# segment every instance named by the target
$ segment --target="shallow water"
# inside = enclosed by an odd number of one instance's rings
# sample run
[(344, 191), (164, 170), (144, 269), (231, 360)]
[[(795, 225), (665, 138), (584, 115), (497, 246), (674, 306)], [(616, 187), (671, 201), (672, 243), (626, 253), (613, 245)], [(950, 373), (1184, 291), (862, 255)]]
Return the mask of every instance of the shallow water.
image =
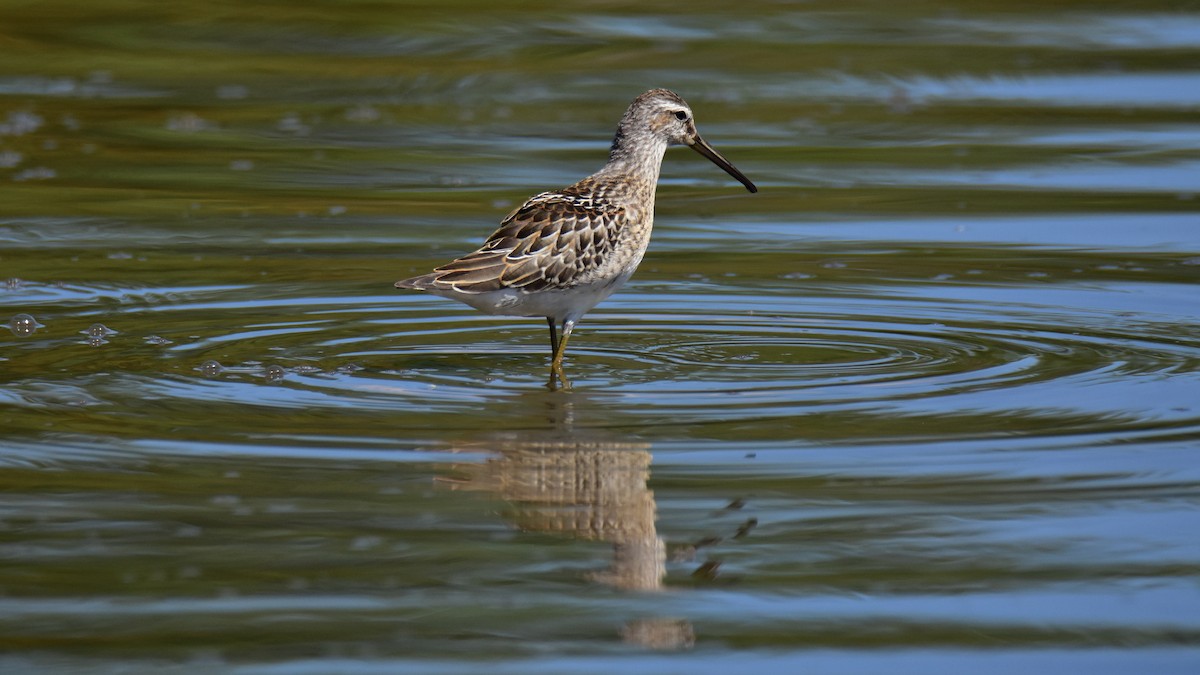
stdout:
[[(105, 3), (1, 3), (0, 154), (0, 383), (0, 666), (4, 671), (469, 672), (995, 672), (1194, 673), (1200, 666), (1200, 199), (1200, 14), (1163, 1), (1047, 9), (1035, 3), (752, 4), (729, 16), (718, 2), (624, 10), (607, 4), (470, 5), (459, 15), (401, 4)], [(762, 188), (755, 196), (685, 149), (667, 153), (653, 243), (637, 276), (580, 323), (567, 357), (570, 391), (547, 391), (548, 346), (542, 321), (486, 316), (447, 300), (392, 290), (391, 283), (472, 249), (520, 199), (596, 170), (627, 101), (649, 86), (671, 86), (691, 102), (702, 134)]]

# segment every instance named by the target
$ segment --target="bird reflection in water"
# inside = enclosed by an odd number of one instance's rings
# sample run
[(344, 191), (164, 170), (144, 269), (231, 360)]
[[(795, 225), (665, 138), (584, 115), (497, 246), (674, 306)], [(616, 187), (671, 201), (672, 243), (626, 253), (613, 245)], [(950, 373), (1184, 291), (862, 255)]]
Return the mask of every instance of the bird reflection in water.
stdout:
[[(563, 397), (562, 393), (543, 398), (552, 423), (547, 431), (497, 434), (479, 445), (496, 454), (481, 464), (459, 466), (461, 479), (450, 482), (458, 489), (487, 490), (512, 506), (504, 516), (523, 531), (610, 542), (612, 554), (607, 568), (587, 575), (589, 580), (625, 591), (656, 591), (664, 588), (666, 547), (656, 528), (656, 505), (652, 491), (647, 486), (652, 458), (648, 443), (601, 439), (590, 430), (575, 431), (575, 396)], [(626, 642), (653, 649), (684, 649), (694, 645), (694, 633), (690, 622), (681, 619), (652, 617), (631, 620), (620, 632)], [(523, 398), (518, 405), (534, 403)]]

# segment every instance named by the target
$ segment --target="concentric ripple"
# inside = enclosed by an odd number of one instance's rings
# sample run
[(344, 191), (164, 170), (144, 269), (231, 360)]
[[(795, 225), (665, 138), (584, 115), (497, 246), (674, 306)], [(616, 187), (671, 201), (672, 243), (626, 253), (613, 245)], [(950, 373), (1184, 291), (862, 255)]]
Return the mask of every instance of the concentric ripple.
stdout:
[[(588, 316), (576, 331), (567, 362), (573, 395), (587, 397), (594, 406), (584, 424), (662, 425), (664, 418), (703, 435), (729, 429), (798, 427), (814, 435), (871, 421), (872, 433), (896, 438), (1062, 433), (1101, 434), (1115, 440), (1132, 434), (1196, 432), (1200, 418), (1190, 398), (1200, 387), (1200, 341), (1173, 316), (1009, 302), (1006, 290), (975, 289), (975, 302), (936, 294), (838, 293), (799, 298), (733, 285), (701, 294), (627, 292)], [(527, 424), (504, 401), (545, 390), (549, 354), (543, 325), (534, 319), (484, 316), (438, 299), (416, 296), (302, 297), (251, 307), (236, 299), (177, 301), (164, 316), (159, 306), (123, 307), (106, 316), (107, 340), (75, 358), (75, 374), (93, 373), (66, 385), (77, 396), (86, 392), (93, 410), (135, 395), (151, 397), (166, 416), (204, 409), (207, 419), (237, 418), (249, 410), (264, 411), (253, 432), (260, 439), (327, 438), (331, 420), (359, 419), (352, 429), (336, 422), (347, 442), (376, 443), (372, 436), (394, 432), (398, 421), (407, 429), (454, 429), (465, 421), (502, 427)], [(95, 329), (88, 311), (73, 319), (60, 314), (48, 326), (87, 331)], [(45, 329), (43, 349), (72, 351), (85, 340), (52, 338)], [(222, 317), (216, 327), (191, 336), (170, 326), (199, 326), (215, 311)], [(16, 399), (36, 408), (48, 399), (39, 394)], [(132, 366), (119, 374), (108, 372), (113, 361)]]
[[(1200, 388), (1200, 337), (1171, 315), (1076, 308), (1013, 301), (1007, 288), (971, 288), (930, 286), (927, 293), (896, 294), (884, 289), (799, 296), (732, 284), (698, 293), (684, 285), (678, 292), (656, 293), (635, 287), (589, 314), (576, 330), (566, 364), (575, 394), (589, 397), (601, 407), (599, 424), (667, 416), (677, 424), (732, 425), (797, 420), (819, 414), (829, 427), (852, 425), (868, 415), (884, 434), (942, 433), (975, 435), (993, 433), (1196, 431), (1200, 417), (1188, 396)], [(209, 416), (238, 416), (247, 408), (314, 418), (314, 424), (259, 424), (255, 433), (316, 436), (328, 414), (399, 414), (411, 428), (452, 428), (468, 415), (482, 423), (517, 424), (498, 401), (545, 389), (549, 351), (543, 325), (534, 319), (485, 316), (439, 299), (420, 296), (283, 296), (255, 304), (205, 287), (193, 295), (173, 288), (173, 303), (133, 303), (125, 302), (104, 313), (103, 339), (79, 340), (98, 331), (95, 312), (67, 297), (62, 305), (38, 307), (44, 326), (36, 335), (11, 344), (28, 364), (44, 364), (23, 380), (43, 391), (60, 386), (88, 397), (90, 410), (134, 396), (150, 396), (165, 411), (203, 407)], [(13, 397), (17, 405), (41, 406), (45, 395)], [(1109, 296), (1112, 290), (1097, 286), (1087, 292)], [(17, 381), (9, 385), (14, 392), (29, 389)]]
[[(963, 414), (1065, 411), (1108, 419), (1193, 419), (1182, 390), (1198, 385), (1198, 341), (1169, 316), (1008, 303), (1006, 294), (991, 300), (984, 290), (970, 304), (960, 298), (821, 295), (798, 297), (733, 287), (704, 293), (623, 293), (585, 318), (572, 340), (567, 367), (577, 390), (637, 404), (642, 414), (661, 413), (707, 420), (796, 416), (820, 410), (891, 410), (899, 414)], [(123, 304), (106, 313), (102, 340), (78, 340), (98, 330), (88, 305), (42, 311), (41, 351), (53, 352), (85, 342), (95, 348), (85, 370), (106, 371), (110, 357), (130, 363), (139, 382), (163, 398), (241, 401), (248, 405), (380, 408), (421, 405), (451, 413), (506, 394), (519, 394), (544, 384), (548, 351), (544, 326), (534, 319), (487, 317), (433, 297), (277, 298), (262, 306), (212, 299), (207, 287), (193, 299), (175, 288), (172, 306)], [(288, 396), (245, 387), (246, 383), (307, 394)], [(196, 330), (213, 311), (220, 312), (222, 323)], [(13, 346), (28, 351), (37, 348), (26, 339)], [(177, 387), (181, 377), (204, 385)], [(222, 382), (235, 388), (222, 395)], [(1072, 395), (1086, 386), (1088, 396)]]

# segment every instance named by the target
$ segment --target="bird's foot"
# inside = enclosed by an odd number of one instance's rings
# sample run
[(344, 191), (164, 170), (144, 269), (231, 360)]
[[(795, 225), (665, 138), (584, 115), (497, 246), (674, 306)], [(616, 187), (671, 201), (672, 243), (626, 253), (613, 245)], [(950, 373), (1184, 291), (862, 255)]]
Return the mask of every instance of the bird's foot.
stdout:
[(546, 387), (553, 392), (559, 389), (567, 390), (571, 389), (571, 384), (564, 371), (562, 365), (561, 360), (556, 360), (551, 364), (550, 376)]

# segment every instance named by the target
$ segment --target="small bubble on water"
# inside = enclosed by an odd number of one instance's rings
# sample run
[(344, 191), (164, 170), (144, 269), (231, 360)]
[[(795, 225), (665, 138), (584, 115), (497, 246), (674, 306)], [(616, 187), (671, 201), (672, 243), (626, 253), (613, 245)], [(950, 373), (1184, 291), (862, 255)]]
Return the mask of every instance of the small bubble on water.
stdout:
[(96, 323), (80, 333), (96, 338), (101, 338), (119, 333), (101, 323)]
[(160, 346), (173, 344), (173, 341), (156, 335), (145, 336), (144, 340), (146, 344)]
[(21, 278), (13, 277), (6, 280), (6, 288), (9, 290), (15, 290), (21, 288), (24, 282)]
[(209, 360), (200, 365), (198, 369), (203, 375), (211, 377), (219, 375), (225, 370), (224, 366), (215, 360)]
[(339, 205), (331, 206), (328, 210), (329, 215), (337, 216), (338, 215), (344, 215), (347, 211), (347, 207)]
[(789, 273), (783, 274), (781, 278), (789, 280), (802, 280), (809, 279), (813, 278), (813, 275), (801, 272), (791, 272)]
[(281, 380), (285, 377), (286, 373), (285, 369), (281, 366), (272, 364), (265, 369), (265, 375), (267, 380), (272, 381), (277, 381)]
[(128, 260), (133, 258), (133, 255), (127, 252), (118, 251), (107, 254), (107, 258), (111, 260)]
[(22, 313), (12, 317), (8, 324), (11, 331), (18, 336), (26, 336), (31, 335), (44, 325), (38, 323), (36, 319), (31, 315)]

